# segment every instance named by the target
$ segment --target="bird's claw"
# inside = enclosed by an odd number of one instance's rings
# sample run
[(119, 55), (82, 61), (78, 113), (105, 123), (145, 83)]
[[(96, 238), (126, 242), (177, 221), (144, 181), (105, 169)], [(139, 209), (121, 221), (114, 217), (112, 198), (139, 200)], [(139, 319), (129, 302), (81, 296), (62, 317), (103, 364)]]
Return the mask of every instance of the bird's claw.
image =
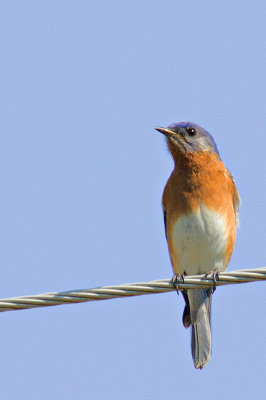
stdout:
[(217, 286), (217, 282), (219, 278), (219, 271), (216, 270), (216, 271), (207, 272), (205, 275), (205, 277), (207, 280), (210, 275), (211, 275), (212, 280), (213, 278), (213, 282), (212, 293), (216, 292), (215, 291)]
[(179, 293), (179, 285), (180, 283), (184, 283), (184, 281), (185, 273), (181, 274), (175, 274), (172, 279), (172, 283), (177, 292), (178, 295)]

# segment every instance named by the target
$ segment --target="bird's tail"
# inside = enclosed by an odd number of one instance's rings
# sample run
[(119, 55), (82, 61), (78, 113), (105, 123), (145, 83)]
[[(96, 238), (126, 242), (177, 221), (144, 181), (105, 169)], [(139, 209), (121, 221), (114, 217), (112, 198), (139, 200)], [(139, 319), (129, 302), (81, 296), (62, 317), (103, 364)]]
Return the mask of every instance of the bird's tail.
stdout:
[(210, 358), (211, 354), (211, 338), (210, 319), (211, 305), (212, 289), (194, 289), (192, 290), (188, 290), (187, 294), (189, 301), (190, 315), (192, 327), (191, 347), (193, 360), (196, 369), (200, 368), (201, 370), (208, 362)]

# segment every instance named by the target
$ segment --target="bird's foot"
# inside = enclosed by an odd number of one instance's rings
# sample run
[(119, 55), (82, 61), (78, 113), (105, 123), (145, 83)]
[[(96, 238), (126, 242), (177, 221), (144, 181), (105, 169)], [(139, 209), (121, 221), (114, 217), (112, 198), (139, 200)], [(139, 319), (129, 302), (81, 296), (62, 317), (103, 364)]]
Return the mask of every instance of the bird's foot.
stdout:
[(213, 282), (212, 293), (216, 292), (215, 291), (217, 286), (217, 282), (219, 278), (219, 271), (217, 270), (214, 271), (206, 272), (205, 277), (207, 280), (210, 275), (213, 280)]
[(180, 283), (184, 283), (185, 272), (182, 274), (175, 274), (172, 279), (172, 283), (178, 294), (179, 294), (179, 285)]

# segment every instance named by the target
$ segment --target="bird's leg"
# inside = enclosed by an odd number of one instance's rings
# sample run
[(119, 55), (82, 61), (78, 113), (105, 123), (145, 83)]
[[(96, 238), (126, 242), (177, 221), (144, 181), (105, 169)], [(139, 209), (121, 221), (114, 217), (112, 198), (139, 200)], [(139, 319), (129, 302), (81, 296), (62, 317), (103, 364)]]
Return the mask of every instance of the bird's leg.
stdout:
[(218, 278), (219, 280), (219, 271), (217, 270), (213, 271), (211, 271), (206, 273), (205, 276), (206, 279), (208, 279), (208, 276), (211, 275), (211, 277), (213, 280), (213, 284), (212, 293), (214, 293), (216, 289)]
[(172, 279), (172, 283), (178, 294), (179, 294), (179, 283), (184, 283), (184, 278), (186, 274), (186, 272), (182, 273), (184, 274), (175, 274)]

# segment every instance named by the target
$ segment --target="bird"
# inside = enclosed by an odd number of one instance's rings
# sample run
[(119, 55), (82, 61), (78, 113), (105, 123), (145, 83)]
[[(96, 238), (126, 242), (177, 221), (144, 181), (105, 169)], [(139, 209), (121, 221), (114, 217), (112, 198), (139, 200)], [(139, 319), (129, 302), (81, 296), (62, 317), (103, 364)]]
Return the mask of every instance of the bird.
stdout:
[[(154, 128), (166, 137), (168, 147), (174, 162), (174, 168), (167, 182), (163, 192), (162, 203), (165, 231), (172, 267), (175, 275), (178, 279), (187, 275), (213, 274), (213, 278), (227, 268), (234, 247), (238, 222), (238, 215), (240, 203), (240, 197), (232, 175), (221, 160), (215, 141), (209, 132), (200, 126), (192, 122), (185, 121), (171, 124), (166, 128), (158, 127)], [(212, 294), (215, 288), (215, 278), (214, 287), (184, 290), (181, 291), (185, 301), (185, 306), (183, 314), (183, 324), (185, 328), (191, 327), (191, 350), (195, 368), (200, 370), (209, 362), (211, 355), (211, 334), (210, 321)]]

